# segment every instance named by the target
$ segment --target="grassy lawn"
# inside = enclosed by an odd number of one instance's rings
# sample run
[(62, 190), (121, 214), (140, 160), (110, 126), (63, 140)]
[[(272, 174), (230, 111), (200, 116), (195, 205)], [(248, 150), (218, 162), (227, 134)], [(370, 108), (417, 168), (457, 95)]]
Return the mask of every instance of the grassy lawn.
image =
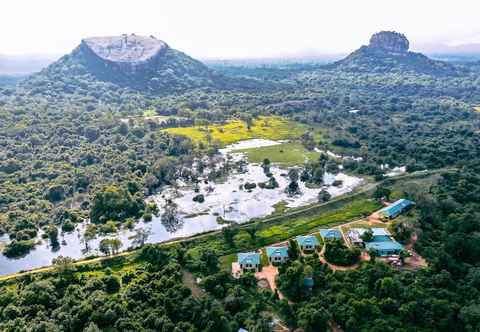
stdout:
[(243, 140), (258, 138), (276, 140), (297, 138), (307, 130), (305, 126), (278, 116), (269, 116), (267, 117), (260, 117), (254, 120), (250, 130), (248, 130), (246, 123), (240, 120), (233, 120), (223, 125), (196, 126), (190, 127), (169, 128), (164, 131), (173, 134), (187, 136), (195, 142), (199, 142), (208, 143), (217, 141), (223, 146)]
[(316, 233), (314, 234), (313, 234), (317, 239), (319, 243), (319, 246), (320, 248), (323, 247), (324, 242), (322, 237), (321, 237), (320, 233)]
[(273, 146), (272, 146), (241, 150), (238, 152), (244, 152), (251, 163), (261, 163), (266, 157), (273, 163), (288, 166), (303, 165), (307, 159), (312, 161), (318, 159), (321, 153), (313, 151), (306, 150), (302, 144), (298, 142), (291, 142)]
[(394, 201), (406, 197), (406, 194), (411, 193), (420, 192), (418, 193), (424, 192), (426, 193), (431, 186), (438, 182), (440, 178), (440, 174), (435, 174), (421, 178), (416, 178), (405, 181), (396, 182), (391, 186), (391, 190), (390, 201)]
[(266, 253), (266, 249), (262, 249), (261, 251), (261, 255), (260, 257), (261, 261), (261, 265), (264, 266), (264, 267), (269, 265), (269, 262), (268, 257)]
[(299, 235), (305, 234), (317, 230), (318, 227), (327, 225), (331, 225), (349, 221), (374, 211), (379, 208), (379, 204), (377, 202), (365, 199), (360, 199), (346, 205), (341, 208), (326, 212), (320, 215), (306, 216), (293, 219), (289, 222), (285, 222), (263, 229), (257, 233), (257, 242), (264, 244), (274, 243), (280, 241)]
[(156, 111), (152, 109), (147, 109), (149, 110), (145, 110), (143, 113), (143, 116), (146, 117), (152, 117), (157, 115)]
[(236, 261), (237, 259), (237, 254), (235, 253), (229, 255), (223, 256), (220, 259), (220, 267), (222, 270), (229, 271), (230, 273), (231, 269), (232, 263)]

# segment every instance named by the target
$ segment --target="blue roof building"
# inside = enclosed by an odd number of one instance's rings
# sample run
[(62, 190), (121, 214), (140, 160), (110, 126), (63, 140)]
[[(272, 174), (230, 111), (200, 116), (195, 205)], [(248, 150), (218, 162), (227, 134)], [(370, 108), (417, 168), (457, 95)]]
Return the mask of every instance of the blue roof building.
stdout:
[(239, 253), (237, 257), (238, 259), (238, 265), (239, 263), (241, 269), (244, 270), (257, 270), (260, 266), (260, 254), (255, 252), (249, 252), (245, 253)]
[(271, 246), (266, 248), (267, 256), (270, 262), (273, 263), (281, 263), (285, 262), (288, 258), (288, 247), (286, 246)]
[(373, 250), (380, 256), (384, 256), (397, 255), (403, 250), (403, 246), (399, 243), (395, 241), (391, 240), (392, 241), (373, 242), (369, 242), (365, 243), (365, 248), (368, 250)]
[(305, 277), (304, 280), (304, 286), (310, 289), (312, 289), (314, 285), (314, 279), (311, 277)]
[(384, 256), (397, 255), (403, 250), (403, 246), (392, 238), (390, 233), (384, 228), (372, 228), (371, 230), (373, 233), (372, 241), (366, 242), (364, 247), (368, 250), (373, 250), (380, 256)]
[(323, 239), (327, 240), (328, 239), (342, 239), (342, 235), (341, 232), (337, 229), (324, 229), (319, 231)]
[(379, 214), (385, 218), (392, 219), (396, 217), (402, 213), (404, 211), (415, 204), (415, 203), (409, 200), (403, 199), (401, 199), (384, 208), (379, 211)]
[(311, 235), (306, 235), (308, 236), (300, 236), (296, 237), (296, 240), (300, 248), (303, 250), (309, 251), (314, 250), (319, 246), (319, 242), (317, 238), (315, 236)]

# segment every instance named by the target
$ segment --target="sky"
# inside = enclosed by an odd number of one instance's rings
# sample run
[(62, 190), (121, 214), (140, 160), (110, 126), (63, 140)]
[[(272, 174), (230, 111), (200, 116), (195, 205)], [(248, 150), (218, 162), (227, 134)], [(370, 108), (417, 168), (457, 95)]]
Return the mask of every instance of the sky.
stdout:
[(134, 33), (138, 35), (152, 35), (166, 42), (172, 47), (199, 58), (247, 58), (297, 56), (321, 53), (347, 53), (368, 42), (371, 34), (381, 30), (393, 30), (404, 33), (414, 45), (443, 43), (447, 44), (480, 43), (480, 0), (328, 0), (235, 0), (60, 0), (2, 0), (0, 16), (0, 54), (65, 54), (75, 48), (84, 37), (118, 35), (125, 33)]

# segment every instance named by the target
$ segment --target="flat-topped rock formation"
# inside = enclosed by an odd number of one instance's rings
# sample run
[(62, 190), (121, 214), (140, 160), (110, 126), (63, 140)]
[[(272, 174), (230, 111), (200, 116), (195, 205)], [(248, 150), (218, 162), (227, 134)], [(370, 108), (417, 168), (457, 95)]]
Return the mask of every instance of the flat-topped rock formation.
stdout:
[(405, 35), (396, 32), (390, 31), (384, 31), (373, 34), (368, 47), (388, 52), (397, 53), (407, 53), (409, 49), (409, 42)]
[(433, 60), (422, 54), (409, 51), (410, 44), (405, 35), (391, 31), (381, 31), (373, 35), (370, 39), (369, 45), (362, 46), (345, 58), (337, 62), (329, 67), (343, 71), (358, 72), (377, 72), (381, 73), (390, 72), (408, 72), (432, 75), (457, 75), (458, 69), (454, 66), (445, 62)]
[(222, 87), (224, 78), (199, 61), (194, 59), (183, 53), (172, 48), (165, 42), (153, 36), (140, 36), (133, 34), (118, 36), (94, 37), (83, 39), (77, 48), (70, 53), (51, 65), (35, 77), (37, 84), (41, 78), (46, 82), (56, 81), (60, 87), (58, 77), (62, 77), (62, 81), (65, 85), (64, 90), (72, 91), (76, 89), (83, 91), (86, 82), (108, 82), (121, 87), (137, 90), (143, 93), (158, 95), (181, 92), (197, 88)]
[(120, 36), (102, 37), (97, 37), (87, 38), (82, 40), (82, 45), (90, 49), (95, 54), (102, 59), (113, 62), (138, 63), (147, 61), (160, 54), (160, 52), (168, 47), (166, 43), (152, 36), (147, 37), (143, 36), (138, 36), (134, 34), (129, 35), (125, 34)]

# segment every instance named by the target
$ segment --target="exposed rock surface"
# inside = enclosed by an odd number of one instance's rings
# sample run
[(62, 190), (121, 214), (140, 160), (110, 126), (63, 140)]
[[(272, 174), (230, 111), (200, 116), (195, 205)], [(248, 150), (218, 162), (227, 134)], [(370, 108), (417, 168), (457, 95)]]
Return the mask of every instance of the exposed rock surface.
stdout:
[(166, 43), (152, 36), (148, 37), (124, 34), (120, 36), (104, 37), (95, 37), (82, 40), (82, 45), (88, 48), (99, 57), (105, 60), (115, 62), (119, 62), (138, 63), (147, 61), (156, 56), (164, 49), (168, 47)]
[(390, 52), (399, 53), (404, 53), (408, 52), (409, 48), (409, 42), (405, 35), (396, 32), (390, 31), (381, 31), (383, 32), (376, 33), (371, 37), (369, 47)]

